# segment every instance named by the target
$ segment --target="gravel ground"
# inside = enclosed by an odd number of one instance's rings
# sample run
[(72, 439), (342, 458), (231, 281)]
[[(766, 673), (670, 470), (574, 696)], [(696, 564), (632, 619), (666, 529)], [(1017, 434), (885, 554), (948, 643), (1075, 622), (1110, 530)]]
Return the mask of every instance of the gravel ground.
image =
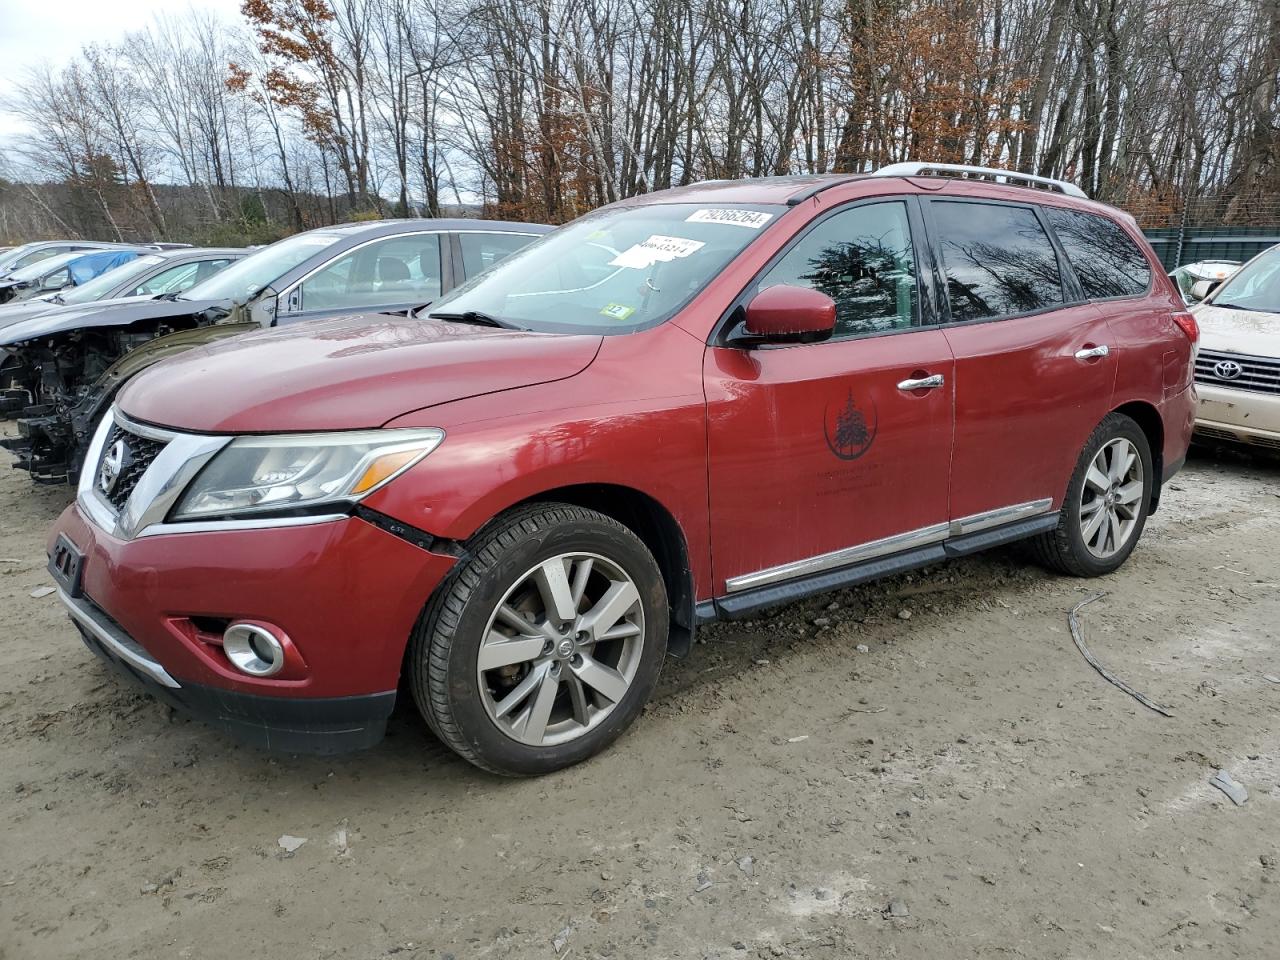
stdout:
[[(765, 619), (708, 629), (691, 659), (669, 662), (658, 695), (636, 727), (603, 757), (541, 780), (505, 781), (479, 773), (440, 747), (410, 710), (401, 710), (377, 750), (334, 760), (267, 757), (169, 711), (106, 671), (79, 642), (54, 597), (30, 595), (44, 584), (44, 531), (68, 499), (64, 490), (34, 489), (15, 471), (0, 477), (0, 959), (55, 958), (668, 958), (1105, 958), (1274, 956), (1280, 937), (1280, 690), (1276, 637), (1280, 616), (1280, 465), (1200, 454), (1176, 480), (1135, 555), (1120, 573), (1092, 583), (1050, 576), (1006, 550), (783, 608)], [(1065, 611), (1098, 588), (1108, 595), (1082, 612), (1089, 646), (1107, 666), (1175, 714), (1164, 719), (1100, 679), (1072, 646)], [(1223, 767), (1250, 790), (1238, 808), (1208, 782)]]

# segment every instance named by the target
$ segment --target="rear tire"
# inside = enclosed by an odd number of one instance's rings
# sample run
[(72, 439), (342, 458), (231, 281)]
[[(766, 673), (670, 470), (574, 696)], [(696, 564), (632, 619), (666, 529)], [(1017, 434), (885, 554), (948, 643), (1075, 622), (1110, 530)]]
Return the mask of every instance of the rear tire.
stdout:
[(433, 595), (411, 641), (409, 662), (414, 699), (434, 733), (464, 759), (490, 772), (510, 776), (539, 775), (574, 764), (606, 748), (634, 721), (651, 695), (665, 657), (668, 629), (668, 604), (662, 575), (653, 556), (633, 532), (608, 516), (576, 506), (551, 503), (514, 509), (492, 521), (467, 543), (466, 557)]
[(1080, 577), (1095, 577), (1113, 572), (1125, 562), (1142, 534), (1150, 505), (1154, 477), (1151, 450), (1145, 434), (1136, 422), (1123, 414), (1113, 413), (1105, 417), (1086, 442), (1069, 483), (1056, 528), (1030, 541), (1039, 562), (1057, 572)]

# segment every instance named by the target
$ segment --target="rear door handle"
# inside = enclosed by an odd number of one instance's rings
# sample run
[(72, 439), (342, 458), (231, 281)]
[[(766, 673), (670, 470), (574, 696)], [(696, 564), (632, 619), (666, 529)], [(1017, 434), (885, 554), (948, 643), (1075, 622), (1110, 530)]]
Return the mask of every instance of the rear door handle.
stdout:
[(1103, 344), (1094, 347), (1086, 348), (1076, 351), (1074, 355), (1077, 360), (1083, 361), (1108, 356), (1110, 351), (1108, 345)]
[(897, 388), (902, 391), (907, 392), (923, 389), (935, 389), (943, 386), (945, 382), (943, 374), (935, 374), (924, 378), (914, 379), (907, 379), (902, 381), (897, 384)]

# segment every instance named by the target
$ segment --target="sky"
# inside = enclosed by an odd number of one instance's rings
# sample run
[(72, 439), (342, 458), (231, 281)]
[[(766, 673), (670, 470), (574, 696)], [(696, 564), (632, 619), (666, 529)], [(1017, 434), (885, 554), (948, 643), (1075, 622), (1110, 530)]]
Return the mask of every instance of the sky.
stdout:
[[(72, 59), (83, 45), (94, 42), (115, 43), (126, 33), (147, 26), (157, 13), (180, 14), (189, 6), (210, 10), (229, 20), (237, 19), (241, 0), (199, 0), (186, 6), (174, 0), (0, 0), (0, 99), (9, 96), (28, 70), (45, 60), (57, 67)], [(0, 145), (21, 131), (19, 120), (0, 111)]]

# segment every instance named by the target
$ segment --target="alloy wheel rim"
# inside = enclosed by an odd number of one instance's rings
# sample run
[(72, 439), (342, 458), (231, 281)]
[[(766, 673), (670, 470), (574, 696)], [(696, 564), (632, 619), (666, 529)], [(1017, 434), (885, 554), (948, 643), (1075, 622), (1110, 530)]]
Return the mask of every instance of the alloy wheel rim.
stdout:
[(1094, 557), (1105, 560), (1114, 556), (1129, 543), (1137, 527), (1141, 514), (1141, 502), (1144, 486), (1142, 459), (1135, 445), (1127, 438), (1117, 438), (1103, 445), (1091, 461), (1082, 486), (1079, 516), (1082, 538), (1086, 547)]
[(482, 701), (490, 720), (508, 737), (528, 746), (548, 746), (570, 742), (597, 728), (626, 696), (640, 664), (645, 635), (644, 613), (639, 591), (631, 577), (616, 563), (595, 553), (563, 553), (535, 565), (518, 578), (491, 612), (477, 655), (477, 673)]

